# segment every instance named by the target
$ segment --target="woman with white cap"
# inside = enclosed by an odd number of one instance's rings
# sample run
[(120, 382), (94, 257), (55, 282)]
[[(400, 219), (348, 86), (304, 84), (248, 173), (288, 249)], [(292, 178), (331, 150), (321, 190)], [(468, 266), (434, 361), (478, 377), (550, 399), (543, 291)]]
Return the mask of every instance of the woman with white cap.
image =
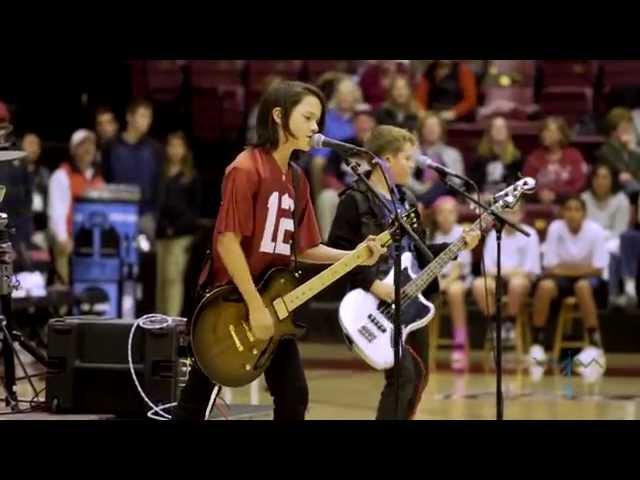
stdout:
[(101, 187), (106, 183), (94, 167), (96, 156), (96, 136), (92, 131), (85, 129), (79, 129), (74, 132), (69, 143), (71, 161), (62, 163), (52, 175), (49, 182), (48, 224), (52, 239), (54, 266), (58, 280), (64, 284), (69, 284), (69, 258), (73, 249), (72, 228), (72, 216), (74, 200), (83, 195), (88, 189)]

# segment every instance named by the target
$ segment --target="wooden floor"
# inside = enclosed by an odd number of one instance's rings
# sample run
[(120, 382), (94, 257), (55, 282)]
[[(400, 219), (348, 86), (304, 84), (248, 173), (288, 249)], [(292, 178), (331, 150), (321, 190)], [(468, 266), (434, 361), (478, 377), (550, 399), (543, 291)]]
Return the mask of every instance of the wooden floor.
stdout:
[[(526, 368), (516, 373), (505, 374), (503, 381), (505, 419), (577, 419), (586, 420), (609, 419), (640, 419), (640, 355), (611, 355), (607, 357), (611, 372), (595, 384), (585, 385), (580, 377), (567, 377), (558, 372), (550, 372), (538, 383), (531, 382)], [(324, 419), (373, 419), (383, 382), (383, 374), (368, 368), (342, 345), (303, 344), (301, 345), (310, 391), (310, 403), (307, 418), (311, 420)], [(416, 416), (419, 420), (436, 419), (494, 419), (496, 414), (495, 385), (495, 373), (477, 368), (468, 374), (458, 375), (443, 367), (431, 374), (430, 381)], [(250, 387), (230, 390), (232, 404), (248, 404), (250, 397)], [(19, 383), (18, 395), (29, 400), (33, 395), (30, 385), (24, 380)], [(59, 417), (40, 413), (36, 415), (0, 415), (0, 419), (43, 418)], [(258, 390), (260, 405), (271, 405), (271, 399), (262, 384)], [(44, 376), (33, 379), (37, 389), (44, 388)], [(43, 372), (36, 364), (29, 364), (30, 372)], [(475, 352), (476, 363), (480, 362), (481, 353)], [(69, 418), (97, 419), (96, 416), (78, 417)], [(0, 386), (0, 398), (5, 396)], [(442, 359), (446, 364), (446, 351)]]

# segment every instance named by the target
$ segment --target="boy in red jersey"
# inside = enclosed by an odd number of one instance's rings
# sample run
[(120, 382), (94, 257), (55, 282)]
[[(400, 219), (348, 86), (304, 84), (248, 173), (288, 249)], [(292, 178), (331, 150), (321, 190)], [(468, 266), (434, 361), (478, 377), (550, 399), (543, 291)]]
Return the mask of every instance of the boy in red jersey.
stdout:
[[(211, 284), (216, 286), (231, 282), (238, 288), (248, 308), (250, 325), (257, 339), (267, 339), (274, 334), (273, 319), (264, 304), (256, 287), (256, 280), (269, 269), (278, 266), (289, 267), (293, 253), (300, 261), (308, 263), (334, 263), (352, 252), (330, 248), (321, 244), (319, 230), (310, 198), (309, 185), (299, 168), (289, 161), (294, 150), (308, 151), (311, 147), (311, 139), (323, 123), (325, 103), (322, 93), (312, 86), (298, 82), (279, 82), (270, 88), (262, 99), (258, 110), (256, 143), (241, 153), (227, 168), (223, 182), (223, 197), (213, 236), (213, 264)], [(296, 341), (292, 339), (285, 339), (280, 342), (268, 368), (265, 372), (265, 378), (274, 402), (274, 420), (304, 420), (308, 402), (308, 389)], [(175, 416), (177, 420), (205, 419), (208, 408), (216, 400), (212, 394), (215, 386), (194, 363), (180, 399)], [(373, 254), (366, 265), (373, 265), (385, 250), (371, 237), (364, 242), (371, 248)], [(295, 253), (292, 245), (295, 230)], [(294, 215), (300, 222), (294, 226)]]

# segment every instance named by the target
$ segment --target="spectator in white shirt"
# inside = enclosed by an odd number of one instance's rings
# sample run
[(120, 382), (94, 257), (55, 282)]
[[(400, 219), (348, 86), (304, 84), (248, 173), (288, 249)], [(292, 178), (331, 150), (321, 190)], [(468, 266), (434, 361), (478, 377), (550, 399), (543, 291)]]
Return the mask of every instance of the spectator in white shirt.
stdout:
[[(471, 274), (472, 256), (470, 251), (465, 250), (459, 253), (457, 259), (449, 263), (439, 276), (440, 290), (447, 299), (453, 326), (453, 347), (451, 357), (452, 368), (457, 371), (467, 370), (469, 348), (467, 330), (467, 315), (465, 298), (472, 281)], [(456, 241), (463, 233), (463, 227), (458, 222), (458, 205), (454, 197), (447, 196), (439, 197), (433, 205), (437, 229), (431, 242), (436, 243), (450, 243)]]
[[(523, 223), (523, 206), (519, 202), (514, 208), (504, 213), (505, 218), (517, 225), (530, 234), (529, 238), (507, 225), (503, 231), (501, 250), (502, 291), (507, 295), (507, 309), (503, 319), (501, 336), (505, 350), (513, 348), (515, 339), (514, 330), (515, 320), (522, 307), (523, 303), (528, 296), (532, 283), (541, 272), (541, 254), (539, 237), (535, 229)], [(493, 229), (487, 236), (484, 245), (484, 258), (486, 273), (486, 292), (485, 288), (485, 278), (476, 278), (473, 283), (473, 295), (483, 314), (490, 318), (489, 331), (491, 335), (495, 332), (495, 320), (496, 304), (495, 300), (497, 263), (497, 242), (496, 233)]]
[(546, 361), (545, 347), (545, 333), (551, 302), (556, 298), (576, 297), (582, 320), (586, 329), (589, 345), (576, 357), (577, 371), (582, 374), (590, 374), (595, 370), (584, 367), (592, 364), (595, 358), (602, 374), (606, 364), (598, 324), (598, 305), (605, 307), (607, 300), (607, 285), (603, 278), (603, 274), (608, 265), (609, 257), (606, 248), (606, 231), (596, 223), (586, 218), (586, 206), (582, 197), (572, 196), (563, 201), (562, 218), (553, 221), (549, 227), (544, 248), (543, 262), (544, 276), (538, 284), (533, 299), (533, 343), (529, 353), (531, 365), (537, 369), (531, 371), (535, 378), (543, 373)]

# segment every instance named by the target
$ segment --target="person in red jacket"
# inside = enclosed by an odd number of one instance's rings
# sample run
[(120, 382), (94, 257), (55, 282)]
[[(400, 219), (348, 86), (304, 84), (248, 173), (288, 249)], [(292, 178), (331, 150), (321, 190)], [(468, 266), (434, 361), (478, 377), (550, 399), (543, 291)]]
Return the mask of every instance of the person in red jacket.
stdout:
[(525, 163), (523, 171), (524, 176), (533, 177), (537, 182), (537, 196), (540, 201), (547, 204), (558, 203), (570, 196), (578, 194), (583, 191), (587, 184), (588, 166), (579, 150), (569, 146), (570, 140), (569, 129), (564, 119), (552, 116), (545, 119), (540, 134), (541, 146), (530, 154)]
[(465, 120), (473, 120), (477, 103), (477, 88), (474, 73), (470, 68), (460, 61), (444, 60), (435, 60), (426, 69), (420, 80), (416, 90), (416, 98), (418, 102), (424, 109), (437, 112), (444, 121)]

